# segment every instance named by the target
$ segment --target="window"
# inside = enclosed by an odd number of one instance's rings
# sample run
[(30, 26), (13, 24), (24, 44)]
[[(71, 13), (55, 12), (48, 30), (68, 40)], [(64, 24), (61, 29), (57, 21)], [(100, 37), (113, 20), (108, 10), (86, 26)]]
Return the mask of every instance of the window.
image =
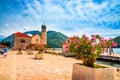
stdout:
[(22, 38), (21, 43), (25, 43), (25, 40), (23, 39)]
[(38, 39), (36, 39), (36, 42), (38, 42)]

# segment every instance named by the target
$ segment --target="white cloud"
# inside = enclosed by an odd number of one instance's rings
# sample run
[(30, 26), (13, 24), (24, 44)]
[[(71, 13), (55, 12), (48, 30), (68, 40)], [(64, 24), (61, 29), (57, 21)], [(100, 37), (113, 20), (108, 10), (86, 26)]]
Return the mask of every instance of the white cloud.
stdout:
[(77, 28), (73, 31), (72, 32), (68, 31), (60, 31), (62, 32), (68, 36), (70, 37), (71, 36), (75, 35), (82, 36), (84, 34), (88, 36), (92, 35), (93, 34), (98, 34), (103, 37), (106, 38), (111, 38), (109, 37), (113, 38), (120, 35), (119, 31), (120, 33), (120, 29), (114, 30), (115, 29), (105, 28), (95, 28), (97, 27), (92, 28), (88, 27), (84, 27), (84, 28), (79, 29), (81, 28)]
[(32, 6), (30, 3), (27, 3), (27, 7), (28, 9), (24, 11), (24, 14), (28, 14), (32, 16), (37, 19), (39, 18), (39, 14), (37, 12)]
[[(38, 29), (39, 30), (43, 22), (45, 21), (46, 25), (48, 30), (55, 30), (63, 33), (69, 36), (71, 36), (75, 34), (77, 35), (88, 34), (86, 35), (93, 34), (100, 34), (105, 36), (106, 35), (120, 34), (120, 30), (118, 29), (116, 30), (109, 28), (110, 23), (111, 24), (115, 24), (119, 25), (120, 17), (120, 13), (116, 13), (119, 12), (120, 8), (116, 6), (120, 6), (120, 2), (119, 0), (107, 1), (102, 2), (104, 3), (98, 4), (91, 1), (93, 0), (63, 0), (65, 1), (57, 0), (43, 0), (43, 3), (45, 4), (40, 3), (39, 0), (34, 0), (33, 3), (27, 2), (26, 0), (26, 7), (22, 13), (28, 16), (22, 17), (22, 14), (20, 14), (16, 16), (11, 19), (8, 19), (12, 22), (11, 25), (8, 26), (12, 27), (11, 26), (15, 28), (17, 26), (19, 26), (15, 29), (18, 30), (23, 31), (24, 29), (29, 30), (34, 30)], [(11, 29), (10, 29), (11, 33), (16, 31)], [(16, 21), (16, 25), (15, 23), (14, 21)], [(22, 25), (22, 29), (21, 27)], [(114, 11), (111, 11), (112, 10)]]

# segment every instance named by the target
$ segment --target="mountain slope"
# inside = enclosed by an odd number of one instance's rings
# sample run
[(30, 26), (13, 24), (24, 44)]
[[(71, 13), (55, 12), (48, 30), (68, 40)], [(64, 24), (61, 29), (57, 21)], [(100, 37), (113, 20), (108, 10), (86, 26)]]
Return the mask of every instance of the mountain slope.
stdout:
[(28, 34), (33, 34), (31, 35), (39, 34), (40, 35), (42, 33), (37, 30), (34, 31), (27, 31), (23, 33)]
[(0, 41), (1, 41), (6, 38), (5, 36), (1, 35), (0, 36)]
[(63, 34), (59, 32), (53, 31), (48, 31), (47, 34), (47, 42), (51, 47), (56, 48), (61, 48), (62, 47), (62, 43), (65, 42), (68, 37)]
[(117, 47), (120, 47), (120, 36), (118, 36), (113, 39), (117, 44)]
[[(50, 47), (55, 48), (61, 48), (62, 47), (62, 43), (65, 42), (68, 37), (63, 34), (59, 32), (53, 31), (47, 31), (47, 44), (51, 45), (50, 46)], [(9, 41), (12, 45), (13, 47), (14, 39), (14, 34), (13, 34), (9, 36), (2, 41)], [(32, 35), (39, 34), (40, 36), (41, 32), (37, 31), (28, 31), (26, 32), (24, 33), (26, 34), (30, 34)]]
[(14, 34), (11, 34), (11, 35), (2, 40), (2, 41), (6, 42), (10, 42), (11, 46), (13, 46), (14, 40)]

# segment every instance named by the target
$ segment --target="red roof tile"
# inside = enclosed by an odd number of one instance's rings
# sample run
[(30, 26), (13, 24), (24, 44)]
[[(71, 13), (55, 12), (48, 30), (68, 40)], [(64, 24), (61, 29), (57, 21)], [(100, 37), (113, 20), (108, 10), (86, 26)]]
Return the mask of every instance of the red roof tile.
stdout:
[(4, 48), (5, 46), (1, 44), (0, 43), (0, 48)]
[(31, 37), (23, 33), (19, 32), (18, 32), (14, 34), (16, 35), (14, 36), (26, 37), (32, 38)]

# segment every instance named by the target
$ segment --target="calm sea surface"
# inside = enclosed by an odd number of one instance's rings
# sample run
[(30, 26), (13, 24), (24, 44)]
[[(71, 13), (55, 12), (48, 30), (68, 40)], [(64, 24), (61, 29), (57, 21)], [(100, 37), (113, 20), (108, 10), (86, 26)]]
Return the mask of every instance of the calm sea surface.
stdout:
[(110, 62), (106, 61), (102, 61), (98, 60), (95, 62), (98, 64), (110, 65), (109, 66), (120, 68), (120, 64), (118, 63)]
[[(111, 62), (103, 61), (96, 61), (96, 63), (101, 64), (110, 65), (108, 66), (116, 67), (120, 68), (120, 64), (118, 63)], [(120, 54), (120, 48), (113, 48), (114, 55), (115, 54)]]
[(116, 54), (120, 54), (120, 48), (113, 48), (113, 52)]
[[(120, 64), (118, 63), (111, 62), (103, 61), (98, 60), (100, 61), (98, 61), (97, 59), (96, 63), (101, 64), (108, 65), (114, 67), (120, 68)], [(120, 54), (120, 48), (113, 48), (114, 55), (115, 54)], [(62, 48), (55, 48), (55, 50), (62, 50)]]

